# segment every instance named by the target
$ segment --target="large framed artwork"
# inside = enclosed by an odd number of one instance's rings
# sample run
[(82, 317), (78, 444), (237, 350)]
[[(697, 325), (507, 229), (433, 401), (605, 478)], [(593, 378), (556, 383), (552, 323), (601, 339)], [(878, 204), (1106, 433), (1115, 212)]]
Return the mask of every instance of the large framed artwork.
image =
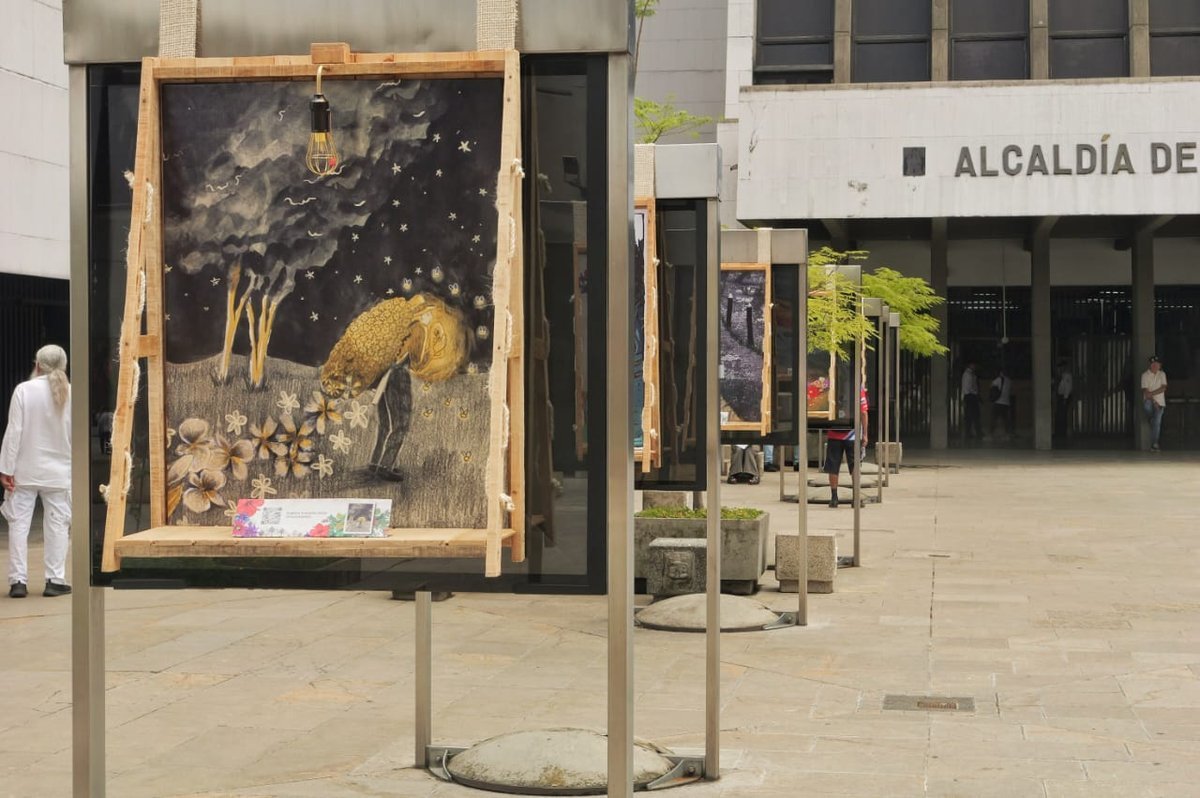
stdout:
[(634, 274), (632, 416), (635, 461), (644, 473), (661, 464), (661, 455), (658, 362), (659, 299), (658, 295), (655, 204), (654, 199), (636, 199), (634, 213)]
[[(294, 56), (218, 59), (147, 59), (143, 62), (126, 297), (114, 439), (115, 451), (128, 452), (138, 380), (144, 372), (149, 400), (151, 529), (125, 536), (126, 458), (114, 457), (101, 569), (117, 571), (122, 557), (479, 557), (488, 575), (499, 575), (503, 547), (518, 561), (524, 558), (524, 476), (519, 91), (518, 53), (358, 54), (325, 46), (319, 59)], [(381, 538), (235, 538), (230, 534), (239, 499), (370, 499), (391, 501), (390, 526)], [(325, 174), (310, 173), (310, 101), (319, 65), (332, 115), (336, 153)]]
[(722, 263), (718, 289), (720, 356), (719, 379), (721, 426), (722, 431), (746, 431), (766, 436), (771, 429), (772, 317), (771, 266), (763, 263)]

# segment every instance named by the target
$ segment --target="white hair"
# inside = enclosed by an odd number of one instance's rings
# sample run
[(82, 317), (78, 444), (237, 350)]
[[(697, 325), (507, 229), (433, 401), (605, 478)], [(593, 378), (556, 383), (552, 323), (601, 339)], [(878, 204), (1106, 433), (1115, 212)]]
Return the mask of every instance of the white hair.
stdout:
[(64, 408), (69, 397), (69, 382), (66, 374), (67, 360), (66, 352), (60, 346), (51, 344), (39, 349), (35, 356), (36, 374), (41, 374), (47, 376), (55, 403), (60, 409)]

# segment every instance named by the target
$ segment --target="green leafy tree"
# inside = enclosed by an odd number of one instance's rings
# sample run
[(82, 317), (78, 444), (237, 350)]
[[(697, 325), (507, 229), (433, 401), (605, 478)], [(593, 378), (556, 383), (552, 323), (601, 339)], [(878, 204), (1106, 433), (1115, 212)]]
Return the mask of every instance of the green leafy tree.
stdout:
[(673, 104), (674, 95), (669, 95), (666, 101), (661, 103), (643, 98), (634, 98), (634, 113), (639, 134), (638, 143), (655, 143), (664, 135), (690, 133), (694, 137), (698, 136), (698, 129), (713, 121), (712, 117), (696, 115), (686, 110), (678, 108)]
[(633, 56), (632, 71), (636, 74), (642, 34), (645, 19), (655, 15), (660, 0), (635, 0), (635, 16), (637, 20), (635, 47)]
[(861, 337), (869, 345), (876, 336), (875, 325), (869, 322), (860, 312), (863, 295), (859, 285), (833, 267), (867, 256), (863, 251), (839, 252), (827, 246), (810, 253), (808, 271), (808, 299), (807, 312), (808, 334), (807, 345), (808, 351), (828, 351), (843, 359), (850, 356), (853, 342)]
[(881, 267), (863, 274), (863, 295), (881, 299), (892, 311), (900, 314), (901, 321), (899, 341), (902, 349), (919, 356), (945, 355), (949, 350), (938, 340), (939, 320), (929, 312), (944, 302), (944, 298), (938, 296), (924, 279), (917, 277), (908, 277), (890, 268)]

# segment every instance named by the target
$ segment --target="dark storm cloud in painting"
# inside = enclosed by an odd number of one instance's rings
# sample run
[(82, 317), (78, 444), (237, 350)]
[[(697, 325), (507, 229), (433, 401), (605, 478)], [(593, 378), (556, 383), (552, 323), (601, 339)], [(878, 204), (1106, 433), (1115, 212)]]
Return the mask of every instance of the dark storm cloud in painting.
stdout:
[[(482, 371), (491, 366), (492, 274), (497, 244), (496, 198), (503, 85), (501, 79), (378, 80), (326, 80), (324, 90), (333, 108), (334, 134), (341, 162), (336, 174), (318, 179), (304, 167), (312, 83), (303, 82), (165, 84), (162, 96), (163, 145), (165, 302), (168, 361), (178, 364), (199, 361), (222, 351), (230, 272), (239, 262), (243, 270), (240, 293), (252, 282), (279, 304), (267, 354), (299, 364), (319, 366), (350, 322), (360, 313), (383, 300), (420, 294), (436, 297), (462, 312), (476, 334), (470, 360)], [(239, 325), (233, 353), (249, 353), (248, 325)]]

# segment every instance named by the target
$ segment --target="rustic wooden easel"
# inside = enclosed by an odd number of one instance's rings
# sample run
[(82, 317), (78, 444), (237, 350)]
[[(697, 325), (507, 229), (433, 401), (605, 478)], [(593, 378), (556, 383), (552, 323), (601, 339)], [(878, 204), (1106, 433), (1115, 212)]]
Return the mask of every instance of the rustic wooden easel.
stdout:
[(721, 264), (721, 271), (762, 271), (765, 275), (765, 296), (762, 311), (764, 315), (764, 335), (762, 344), (763, 354), (761, 410), (760, 422), (729, 421), (721, 423), (721, 429), (727, 431), (748, 431), (766, 435), (771, 432), (772, 396), (771, 373), (773, 362), (772, 309), (772, 277), (770, 264), (760, 263), (743, 263), (732, 262)]
[[(309, 55), (219, 58), (148, 58), (143, 60), (136, 148), (124, 320), (121, 328), (119, 374), (113, 433), (114, 460), (105, 496), (108, 503), (102, 553), (102, 571), (119, 571), (122, 557), (244, 557), (279, 556), (398, 558), (483, 558), (487, 577), (501, 573), (502, 547), (510, 548), (514, 563), (525, 558), (523, 295), (519, 56), (515, 50), (422, 54), (352, 53), (347, 43), (313, 44)], [(229, 527), (167, 525), (164, 333), (163, 329), (162, 182), (159, 94), (162, 83), (310, 79), (322, 65), (326, 79), (379, 77), (432, 78), (500, 77), (505, 81), (499, 178), (497, 191), (498, 243), (493, 285), (495, 317), (489, 389), (492, 395), (486, 489), (488, 504), (486, 528), (391, 529), (385, 538), (233, 538)], [(134, 412), (143, 359), (146, 363), (150, 448), (150, 529), (125, 535), (126, 501), (132, 467), (131, 446)]]
[(642, 447), (635, 447), (634, 458), (645, 473), (661, 465), (661, 436), (659, 432), (661, 422), (660, 397), (658, 378), (659, 360), (659, 309), (657, 275), (658, 270), (656, 220), (656, 201), (652, 198), (635, 199), (635, 210), (644, 211), (646, 220), (644, 251), (644, 288), (643, 376), (644, 394), (641, 423), (643, 442)]

